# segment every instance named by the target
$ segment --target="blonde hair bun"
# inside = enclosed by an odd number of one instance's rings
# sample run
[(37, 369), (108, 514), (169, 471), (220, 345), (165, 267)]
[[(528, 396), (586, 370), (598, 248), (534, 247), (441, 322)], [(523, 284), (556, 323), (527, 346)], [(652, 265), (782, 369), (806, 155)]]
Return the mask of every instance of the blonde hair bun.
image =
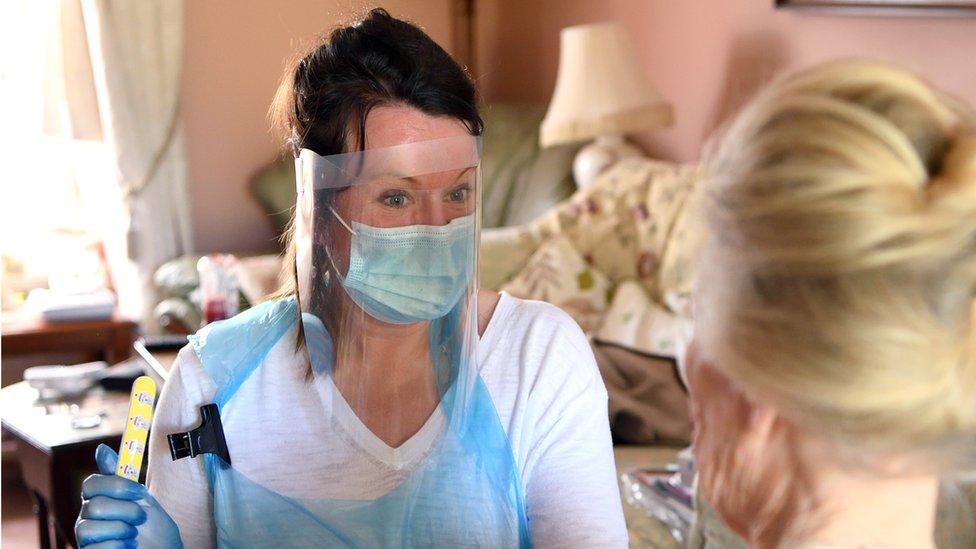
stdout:
[(942, 93), (908, 71), (870, 61), (840, 61), (819, 66), (774, 81), (729, 124), (707, 147), (704, 203), (709, 230), (697, 281), (696, 311), (697, 335), (704, 354), (753, 397), (775, 404), (799, 424), (861, 447), (908, 450), (961, 441), (976, 446), (976, 360), (974, 356), (973, 302), (976, 285), (976, 117), (970, 108)]

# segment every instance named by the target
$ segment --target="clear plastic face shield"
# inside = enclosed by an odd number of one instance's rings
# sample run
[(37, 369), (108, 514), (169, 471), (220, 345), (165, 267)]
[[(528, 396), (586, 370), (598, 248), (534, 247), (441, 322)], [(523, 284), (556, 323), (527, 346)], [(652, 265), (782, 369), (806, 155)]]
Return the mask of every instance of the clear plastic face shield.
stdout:
[(354, 321), (363, 327), (384, 325), (411, 325), (441, 319), (459, 304), (466, 305), (475, 288), (473, 275), (476, 263), (477, 213), (479, 181), (480, 139), (469, 135), (322, 157), (304, 148), (297, 160), (299, 210), (296, 220), (297, 265), (301, 308), (338, 328), (336, 321)]
[[(382, 425), (374, 425), (372, 430), (390, 443), (409, 435), (418, 419), (435, 411), (453, 384), (471, 382), (463, 368), (471, 362), (477, 337), (476, 276), (477, 257), (480, 138), (467, 135), (323, 157), (303, 148), (295, 162), (298, 193), (295, 240), (298, 298), (304, 321), (304, 336), (313, 373), (329, 375), (356, 415), (374, 416), (367, 403), (381, 391), (376, 387), (389, 384), (387, 398), (403, 402), (398, 390), (409, 391), (417, 409), (385, 414)], [(461, 388), (452, 395), (451, 405), (462, 405), (467, 389)]]

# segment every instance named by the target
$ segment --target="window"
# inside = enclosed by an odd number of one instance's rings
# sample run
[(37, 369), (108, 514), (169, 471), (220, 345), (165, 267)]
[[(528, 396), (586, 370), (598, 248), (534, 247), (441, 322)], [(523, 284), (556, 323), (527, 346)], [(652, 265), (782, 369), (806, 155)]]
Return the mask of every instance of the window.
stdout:
[[(109, 285), (99, 233), (99, 221), (112, 181), (110, 152), (101, 140), (79, 140), (71, 136), (63, 90), (64, 83), (57, 79), (60, 68), (57, 55), (61, 45), (58, 2), (17, 2), (7, 4), (0, 15), (8, 22), (15, 21), (5, 33), (3, 49), (8, 55), (0, 70), (0, 85), (8, 113), (0, 143), (8, 160), (0, 168), (0, 253), (3, 271), (3, 310), (16, 308), (30, 289), (49, 286), (55, 290), (69, 292), (89, 290)], [(89, 118), (97, 121), (97, 110)]]

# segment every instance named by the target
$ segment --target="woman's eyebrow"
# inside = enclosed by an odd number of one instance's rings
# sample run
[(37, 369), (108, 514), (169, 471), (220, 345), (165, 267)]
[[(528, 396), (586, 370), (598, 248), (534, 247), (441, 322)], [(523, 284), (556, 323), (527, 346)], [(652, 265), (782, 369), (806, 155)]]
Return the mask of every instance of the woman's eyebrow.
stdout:
[(475, 168), (476, 167), (472, 166), (465, 169), (459, 174), (455, 180), (455, 182), (456, 182), (469, 172), (475, 169)]
[(461, 172), (458, 175), (452, 183), (452, 185), (458, 182), (461, 178), (475, 168), (473, 166), (465, 169)]
[[(382, 180), (387, 178), (407, 181), (412, 184), (420, 186), (421, 182), (417, 178), (417, 176), (408, 176), (392, 173), (385, 173), (377, 176), (373, 179), (376, 181)], [(455, 183), (476, 167), (474, 165), (463, 170), (455, 179), (453, 183)]]

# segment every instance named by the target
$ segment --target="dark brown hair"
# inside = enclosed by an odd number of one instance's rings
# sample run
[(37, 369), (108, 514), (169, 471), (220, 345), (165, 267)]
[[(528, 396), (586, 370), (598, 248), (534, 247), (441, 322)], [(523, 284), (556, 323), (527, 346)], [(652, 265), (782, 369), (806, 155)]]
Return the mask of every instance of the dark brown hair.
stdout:
[[(361, 20), (337, 29), (289, 65), (278, 89), (270, 113), (273, 127), (288, 150), (296, 155), (305, 147), (323, 156), (365, 149), (365, 119), (374, 107), (382, 105), (402, 105), (415, 108), (428, 115), (451, 117), (462, 121), (473, 135), (482, 135), (483, 122), (478, 112), (475, 87), (465, 71), (435, 42), (417, 26), (393, 17), (385, 9), (377, 8), (369, 11)], [(270, 298), (278, 299), (295, 295), (297, 291), (293, 216), (292, 222), (283, 237), (286, 248), (284, 264), (286, 283)], [(315, 277), (327, 276), (323, 251), (315, 249), (312, 260)], [(315, 309), (327, 306), (328, 295), (309, 295)], [(299, 329), (299, 347), (304, 343)]]
[(294, 152), (306, 147), (322, 156), (351, 151), (348, 137), (354, 138), (359, 150), (364, 146), (363, 135), (367, 116), (373, 107), (386, 104), (399, 104), (413, 107), (429, 115), (453, 117), (465, 123), (474, 136), (482, 133), (483, 123), (478, 112), (474, 85), (466, 73), (445, 51), (417, 26), (395, 18), (381, 8), (375, 8), (358, 22), (334, 30), (331, 35), (289, 66), (276, 94), (272, 110), (273, 125)]

